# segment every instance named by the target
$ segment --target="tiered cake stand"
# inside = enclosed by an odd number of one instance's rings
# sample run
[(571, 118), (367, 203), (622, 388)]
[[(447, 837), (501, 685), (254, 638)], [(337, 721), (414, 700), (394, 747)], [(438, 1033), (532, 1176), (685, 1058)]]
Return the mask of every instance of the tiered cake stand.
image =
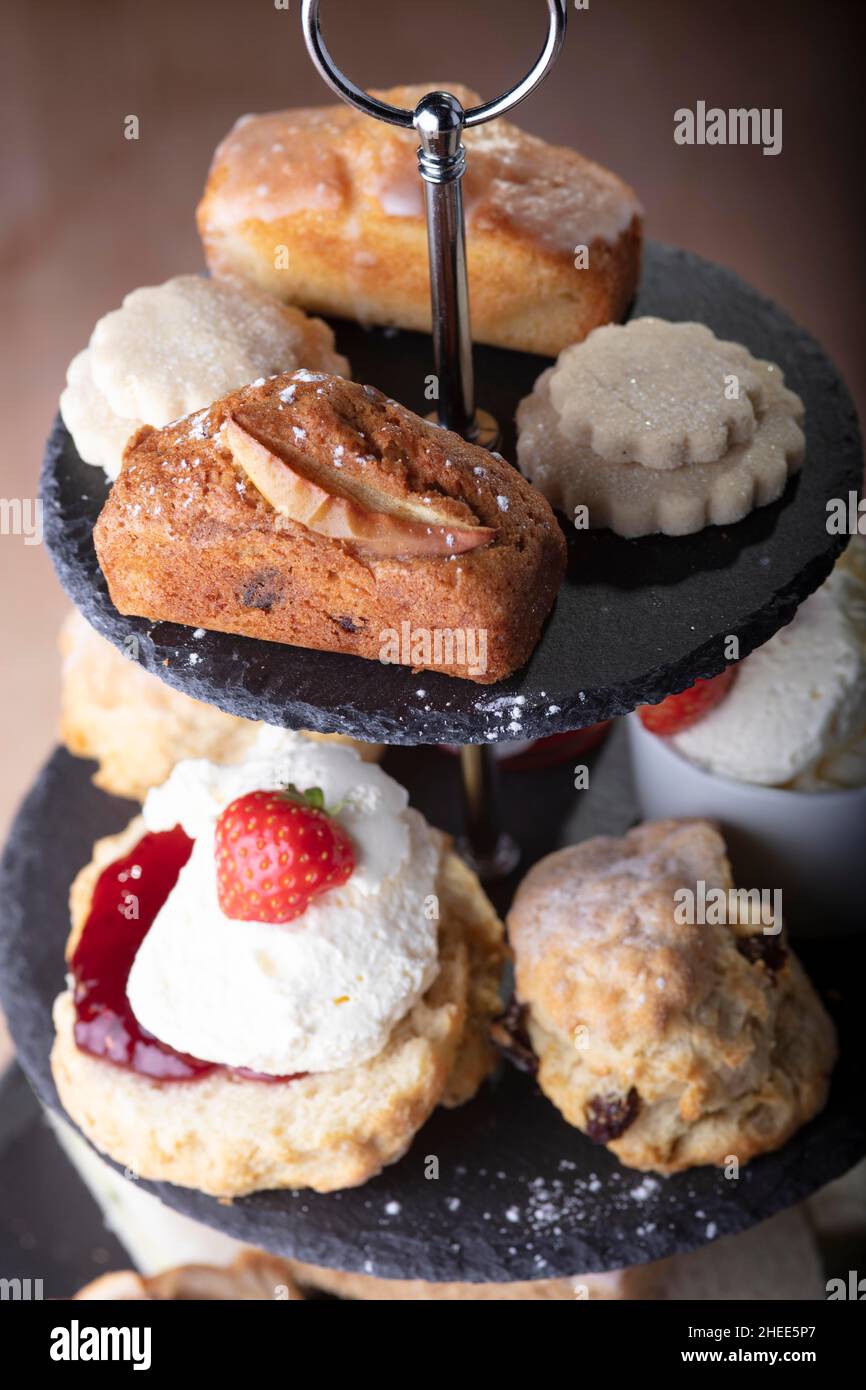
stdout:
[[(521, 870), (557, 845), (595, 833), (621, 833), (635, 820), (623, 740), (616, 737), (594, 756), (589, 791), (574, 792), (569, 768), (506, 773), (496, 789), (489, 744), (574, 730), (625, 712), (722, 670), (725, 638), (737, 635), (742, 656), (770, 637), (825, 578), (845, 540), (827, 534), (826, 503), (859, 488), (863, 466), (854, 408), (836, 370), (810, 336), (731, 273), (685, 252), (650, 244), (633, 313), (699, 321), (778, 364), (806, 404), (807, 464), (779, 501), (730, 528), (708, 528), (695, 537), (623, 540), (608, 532), (567, 532), (570, 567), (555, 609), (529, 665), (507, 682), (488, 688), (444, 676), (225, 635), (123, 617), (112, 607), (95, 555), (91, 532), (108, 490), (99, 473), (82, 462), (59, 419), (48, 442), (42, 478), (45, 537), (63, 587), (94, 627), (121, 648), (134, 636), (142, 665), (179, 690), (243, 717), (392, 744), (384, 764), (434, 822), (458, 833), (462, 818), (458, 762), (431, 745), (446, 742), (477, 746), (463, 761), (476, 795), (473, 835), (500, 911), (506, 909), (518, 877), (494, 832), (499, 819), (522, 850)], [(750, 1163), (737, 1180), (705, 1167), (666, 1180), (634, 1173), (563, 1121), (528, 1076), (506, 1066), (461, 1110), (436, 1112), (403, 1160), (363, 1187), (329, 1195), (271, 1191), (225, 1205), (202, 1194), (164, 1184), (140, 1183), (172, 1207), (245, 1241), (314, 1263), (394, 1277), (440, 1280), (516, 1280), (597, 1271), (663, 1257), (753, 1225), (847, 1170), (866, 1150), (861, 1094), (854, 1062), (858, 1027), (849, 982), (859, 976), (856, 944), (824, 939), (801, 951), (839, 1026), (842, 1054), (826, 1110), (779, 1151)], [(18, 813), (4, 857), (0, 887), (0, 987), (21, 1064), (43, 1103), (60, 1108), (49, 1067), (52, 999), (63, 988), (68, 886), (98, 837), (122, 829), (136, 808), (93, 789), (90, 766), (59, 750), (50, 760)], [(565, 22), (565, 0), (547, 0), (552, 24), (539, 64), (513, 94), (453, 120), (456, 103), (439, 95), (420, 104), (421, 171), (427, 183), (434, 307), (434, 355), (445, 421), (472, 436), (475, 424), (459, 187), (461, 124), (498, 114), (528, 93), (557, 53)], [(337, 342), (360, 377), (422, 412), (421, 385), (430, 369), (431, 341), (426, 335), (385, 332), (336, 321)], [(514, 458), (513, 415), (546, 362), (526, 354), (482, 348), (474, 354), (480, 398), (500, 423), (502, 452)], [(304, 0), (305, 31), (313, 57), (339, 94), (381, 117), (377, 105), (334, 70), (317, 30), (317, 4)], [(487, 798), (478, 815), (478, 786)]]

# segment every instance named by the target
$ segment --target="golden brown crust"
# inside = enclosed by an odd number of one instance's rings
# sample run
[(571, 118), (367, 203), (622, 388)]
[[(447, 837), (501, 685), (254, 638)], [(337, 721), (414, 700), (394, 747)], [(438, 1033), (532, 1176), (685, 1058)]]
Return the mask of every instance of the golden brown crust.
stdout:
[[(244, 388), (214, 404), (191, 438), (187, 420), (161, 430), (142, 428), (127, 447), (123, 467), (94, 530), (97, 553), (116, 608), (126, 613), (379, 660), (385, 651), (392, 659), (489, 684), (523, 666), (537, 641), (565, 569), (565, 541), (548, 503), (504, 460), (424, 421), (373, 389), (332, 377), (301, 372)], [(362, 544), (321, 534), (277, 511), (256, 488), (224, 441), (223, 425), (230, 417), (301, 472), (329, 478), (331, 488), (354, 488), (381, 499), (382, 508), (416, 508), (428, 499), (451, 523), (495, 529), (494, 540), (464, 554), (381, 555)], [(404, 624), (431, 645), (399, 646)]]
[[(59, 637), (62, 657), (60, 737), (71, 753), (98, 762), (94, 783), (111, 794), (143, 801), (149, 789), (164, 782), (177, 762), (189, 758), (204, 758), (219, 764), (241, 761), (257, 736), (263, 724), (233, 716), (173, 689), (143, 668), (131, 655), (127, 657), (99, 635), (76, 610), (65, 620)], [(339, 735), (306, 734), (310, 738), (350, 743), (365, 761), (377, 761), (383, 753), (382, 744), (364, 743)]]
[(539, 1084), (569, 1122), (604, 1141), (626, 1166), (669, 1174), (699, 1164), (725, 1164), (732, 1155), (742, 1164), (779, 1146), (824, 1106), (836, 1050), (834, 1028), (796, 958), (788, 950), (783, 960), (755, 958), (739, 949), (744, 937), (757, 935), (748, 924), (681, 924), (675, 919), (676, 893), (703, 881), (707, 888), (731, 889), (730, 868), (719, 831), (705, 821), (662, 821), (641, 825), (621, 840), (599, 837), (551, 854), (534, 867), (520, 887), (508, 919), (518, 995), (529, 1007), (529, 1033), (539, 1058)]
[[(430, 989), (394, 1029), (385, 1049), (368, 1063), (337, 1072), (308, 1075), (286, 1084), (257, 1083), (221, 1070), (182, 1086), (161, 1085), (78, 1050), (74, 1040), (74, 1004), (68, 990), (56, 999), (54, 1014), (56, 1036), (51, 1063), (60, 1098), (68, 1114), (96, 1147), (145, 1178), (170, 1181), (228, 1198), (267, 1188), (309, 1187), (322, 1192), (360, 1184), (402, 1155), (437, 1103), (457, 1104), (471, 1096), (494, 1063), (486, 1033), (502, 963), (502, 928), (475, 876), (449, 851), (445, 856), (437, 887), (440, 907), (440, 972)], [(138, 817), (120, 834), (97, 842), (92, 861), (77, 876), (70, 894), (72, 929), (66, 953), (71, 957), (85, 922), (101, 870), (131, 849), (143, 833), (143, 821)]]
[[(242, 119), (217, 149), (197, 216), (209, 266), (216, 275), (244, 278), (282, 299), (319, 312), (426, 331), (431, 327), (427, 246), (414, 131), (404, 131), (340, 106), (286, 111)], [(609, 172), (570, 149), (549, 145), (501, 119), (465, 133), (468, 161), (464, 180), (473, 335), (479, 341), (553, 356), (596, 326), (622, 316), (637, 286), (642, 230), (640, 207), (631, 189)], [(385, 101), (412, 109), (431, 86), (415, 85), (378, 92)], [(467, 105), (477, 104), (478, 96), (460, 84), (445, 85)], [(575, 268), (576, 247), (588, 246), (588, 267)]]

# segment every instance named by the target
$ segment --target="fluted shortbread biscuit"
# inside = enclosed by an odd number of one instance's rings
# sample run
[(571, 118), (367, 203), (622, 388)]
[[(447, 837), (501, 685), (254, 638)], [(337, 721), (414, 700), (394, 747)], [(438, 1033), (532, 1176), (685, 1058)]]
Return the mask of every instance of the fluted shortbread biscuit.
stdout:
[[(364, 116), (344, 104), (242, 117), (216, 151), (197, 218), (209, 265), (214, 274), (240, 277), (308, 310), (429, 331), (430, 298), (423, 186), (417, 169), (417, 134)], [(550, 145), (501, 118), (466, 132), (467, 166), (464, 182), (473, 334), (477, 341), (551, 355), (624, 312), (637, 286), (641, 244), (641, 210), (633, 191), (610, 172), (568, 148)], [(416, 84), (377, 93), (386, 101), (411, 110), (436, 84)], [(460, 84), (444, 84), (468, 107), (479, 102), (478, 95)]]
[(160, 430), (142, 429), (127, 446), (124, 465), (94, 530), (96, 549), (114, 603), (120, 612), (436, 670), (487, 684), (508, 676), (529, 658), (558, 590), (565, 566), (565, 540), (547, 501), (504, 459), (430, 424), (374, 389), (303, 369), (244, 389), (220, 400), (208, 411)]
[(596, 329), (585, 342), (563, 351), (556, 365), (544, 371), (518, 409), (518, 465), (555, 507), (572, 517), (580, 506), (588, 511), (580, 523), (634, 537), (658, 531), (677, 536), (740, 520), (755, 507), (774, 501), (804, 460), (803, 402), (785, 386), (780, 368), (757, 359), (739, 344), (719, 340), (701, 324), (642, 319)]
[[(60, 736), (70, 752), (99, 763), (93, 782), (109, 793), (142, 801), (149, 789), (163, 783), (177, 762), (190, 758), (204, 758), (216, 763), (239, 762), (252, 746), (263, 724), (234, 716), (177, 691), (144, 669), (131, 653), (128, 658), (94, 630), (76, 610), (63, 622), (60, 644), (62, 654)], [(376, 761), (383, 753), (382, 744), (364, 743), (339, 735), (306, 734), (309, 738), (351, 743), (365, 761)]]
[(609, 1147), (627, 1166), (669, 1174), (698, 1164), (723, 1164), (733, 1155), (741, 1163), (776, 1148), (823, 1107), (836, 1051), (833, 1027), (796, 957), (774, 936), (753, 925), (679, 924), (675, 914), (678, 890), (731, 889), (732, 881), (722, 837), (707, 821), (663, 821), (641, 825), (620, 840), (601, 836), (556, 852), (535, 865), (521, 885), (508, 919), (519, 997), (528, 1007), (528, 1030), (539, 1059), (538, 1082), (567, 1120)]
[[(360, 1184), (402, 1156), (436, 1104), (459, 1105), (473, 1095), (495, 1061), (487, 1034), (490, 1019), (497, 1010), (502, 958), (502, 926), (475, 876), (452, 852), (445, 852), (437, 886), (439, 902), (439, 973), (427, 992), (396, 1025), (383, 1051), (366, 1063), (336, 1071), (306, 1075), (285, 1083), (260, 1082), (221, 1070), (178, 1084), (155, 1081), (80, 1050), (74, 1039), (75, 1006), (69, 989), (59, 996), (54, 1007), (55, 1040), (50, 1063), (60, 1098), (68, 1115), (99, 1150), (148, 1179), (168, 1181), (228, 1198), (261, 1189), (310, 1187), (323, 1192)], [(97, 842), (92, 862), (78, 874), (71, 892), (72, 931), (66, 954), (71, 957), (86, 921), (101, 870), (136, 846), (145, 829), (138, 818), (122, 833)]]
[(327, 325), (250, 287), (234, 286), (197, 275), (182, 275), (159, 286), (140, 288), (127, 295), (121, 307), (98, 320), (88, 347), (72, 360), (59, 407), (83, 461), (102, 466), (111, 479), (118, 475), (125, 443), (144, 423), (158, 427), (211, 404), (215, 399), (253, 380), (302, 366), (348, 375), (349, 363), (335, 351), (333, 333)]

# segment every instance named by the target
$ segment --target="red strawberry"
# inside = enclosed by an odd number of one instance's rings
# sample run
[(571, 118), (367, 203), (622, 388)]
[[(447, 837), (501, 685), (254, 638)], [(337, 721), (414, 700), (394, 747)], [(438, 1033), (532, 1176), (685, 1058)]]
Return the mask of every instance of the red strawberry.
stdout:
[(284, 924), (300, 916), (315, 897), (345, 883), (355, 868), (354, 848), (346, 832), (326, 809), (320, 788), (301, 793), (291, 785), (284, 790), (251, 792), (234, 800), (219, 816), (216, 827), (216, 859), (219, 906), (230, 919)]
[(672, 735), (690, 726), (702, 718), (725, 697), (736, 675), (737, 666), (730, 666), (719, 675), (707, 680), (699, 680), (683, 692), (670, 695), (657, 704), (639, 706), (637, 712), (644, 726), (657, 735)]

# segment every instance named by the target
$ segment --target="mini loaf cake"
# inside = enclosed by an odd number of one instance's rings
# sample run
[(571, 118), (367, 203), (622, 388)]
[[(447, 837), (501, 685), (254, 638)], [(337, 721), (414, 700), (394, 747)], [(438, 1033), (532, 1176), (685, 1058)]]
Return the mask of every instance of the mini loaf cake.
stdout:
[[(518, 999), (526, 1009), (528, 1033), (538, 1058), (538, 1083), (568, 1121), (611, 1149), (626, 1166), (668, 1174), (700, 1164), (744, 1163), (778, 1147), (824, 1106), (836, 1050), (833, 1026), (801, 966), (779, 934), (767, 934), (752, 910), (739, 911), (722, 837), (705, 821), (658, 821), (640, 825), (622, 839), (598, 837), (551, 854), (534, 867), (520, 886), (508, 919)], [(730, 907), (721, 924), (707, 911), (705, 922), (676, 909), (689, 891), (696, 905), (703, 883), (706, 893), (720, 889)]]
[[(565, 571), (565, 540), (547, 502), (504, 460), (424, 421), (371, 387), (303, 370), (238, 390), (195, 417), (159, 430), (144, 428), (129, 442), (120, 474), (93, 532), (97, 553), (115, 606), (124, 613), (437, 670), (483, 683), (498, 681), (522, 666), (534, 648)], [(408, 644), (397, 640), (405, 622), (418, 637)]]
[(782, 371), (773, 363), (755, 358), (740, 344), (719, 339), (701, 323), (674, 323), (648, 317), (595, 329), (586, 340), (563, 351), (555, 365), (542, 373), (518, 410), (518, 465), (554, 505), (581, 527), (608, 527), (622, 536), (637, 537), (658, 531), (673, 536), (695, 533), (708, 525), (728, 525), (778, 498), (804, 459), (803, 404), (785, 385)]
[[(422, 183), (417, 166), (418, 135), (339, 106), (292, 110), (242, 118), (217, 149), (197, 217), (211, 271), (251, 281), (279, 298), (319, 312), (421, 330), (430, 329), (430, 297)], [(613, 174), (569, 148), (552, 146), (500, 118), (466, 132), (467, 166), (464, 182), (473, 335), (478, 341), (552, 356), (595, 326), (623, 315), (638, 281), (641, 240), (641, 211), (634, 193)], [(412, 110), (434, 84), (416, 84), (375, 93), (389, 103)], [(480, 102), (478, 95), (460, 84), (444, 84), (467, 108)]]
[[(143, 668), (132, 655), (126, 656), (96, 632), (76, 610), (63, 623), (60, 639), (61, 662), (60, 738), (71, 753), (97, 762), (94, 784), (114, 795), (143, 801), (149, 789), (164, 782), (178, 761), (202, 757), (219, 764), (238, 762), (253, 745), (263, 724), (229, 714), (177, 691)], [(354, 742), (346, 736), (307, 733), (306, 737), (352, 744), (364, 760), (376, 761), (382, 756), (382, 744)]]
[(180, 275), (158, 286), (141, 287), (128, 294), (120, 307), (97, 321), (88, 346), (71, 361), (60, 403), (62, 417), (84, 462), (101, 466), (111, 480), (118, 475), (126, 442), (145, 423), (158, 427), (208, 405), (218, 397), (255, 379), (304, 366), (348, 376), (349, 362), (335, 351), (333, 331), (325, 324), (253, 288), (214, 281), (201, 275)]
[(70, 985), (55, 1001), (52, 1070), (64, 1110), (98, 1149), (143, 1178), (168, 1181), (226, 1198), (264, 1189), (309, 1187), (321, 1192), (358, 1185), (401, 1156), (436, 1105), (460, 1105), (474, 1094), (495, 1063), (488, 1028), (498, 1008), (504, 930), (474, 874), (450, 850), (447, 839), (410, 806), (405, 789), (349, 748), (266, 727), (241, 763), (222, 767), (200, 759), (179, 764), (124, 831), (99, 842), (71, 889)]

